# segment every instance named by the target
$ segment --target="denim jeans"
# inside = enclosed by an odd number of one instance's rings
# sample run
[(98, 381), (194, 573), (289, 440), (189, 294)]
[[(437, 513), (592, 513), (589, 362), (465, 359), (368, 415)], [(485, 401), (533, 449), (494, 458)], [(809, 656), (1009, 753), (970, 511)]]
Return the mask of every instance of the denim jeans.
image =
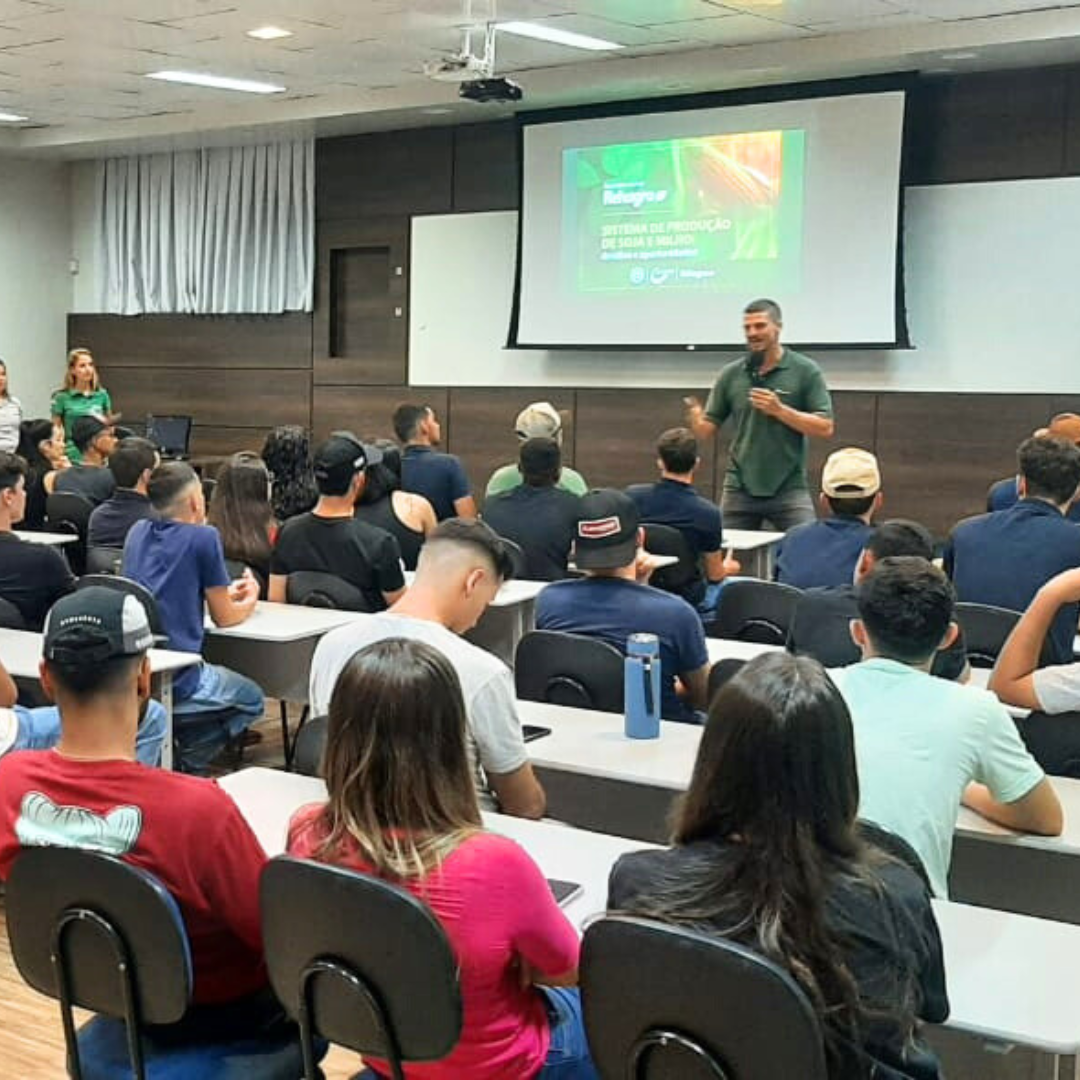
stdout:
[(721, 506), (723, 524), (726, 528), (756, 530), (761, 529), (766, 521), (777, 531), (785, 532), (794, 526), (816, 520), (814, 504), (807, 489), (795, 489), (773, 496), (752, 496), (740, 490), (725, 488), (722, 493)]
[(180, 701), (174, 700), (174, 730), (178, 751), (178, 767), (184, 772), (203, 773), (220, 751), (254, 722), (262, 717), (264, 710), (264, 696), (258, 685), (251, 680), (225, 667), (203, 663), (199, 669), (199, 679), (194, 691)]
[(598, 1080), (598, 1074), (592, 1061), (585, 1034), (580, 996), (578, 988), (555, 988), (543, 987), (538, 990), (544, 997), (552, 1034), (545, 1064), (535, 1080)]
[[(60, 715), (56, 705), (30, 709), (15, 705), (14, 711), (17, 717), (19, 730), (11, 750), (48, 749), (58, 744), (61, 732)], [(160, 764), (161, 752), (167, 728), (167, 720), (164, 707), (155, 700), (149, 700), (136, 735), (136, 759), (146, 765), (156, 766)]]

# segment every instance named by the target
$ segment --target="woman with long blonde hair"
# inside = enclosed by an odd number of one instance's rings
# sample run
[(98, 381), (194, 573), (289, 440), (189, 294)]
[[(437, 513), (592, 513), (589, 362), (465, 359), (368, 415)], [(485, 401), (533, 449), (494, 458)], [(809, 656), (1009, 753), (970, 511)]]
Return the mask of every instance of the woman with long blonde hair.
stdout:
[(101, 386), (94, 359), (89, 349), (78, 346), (69, 352), (63, 387), (54, 393), (51, 406), (54, 439), (62, 445), (66, 445), (67, 454), (72, 463), (77, 464), (81, 459), (81, 453), (73, 443), (72, 428), (75, 420), (82, 416), (92, 415), (108, 423), (114, 422), (119, 416), (113, 414), (111, 398), (108, 391)]
[[(331, 699), (324, 766), (329, 801), (299, 811), (290, 825), (289, 852), (377, 876), (408, 890), (426, 903), (444, 928), (459, 965), (464, 1026), (457, 1047), (442, 1061), (404, 1068), (409, 1080), (533, 1080), (596, 1080), (584, 1036), (576, 985), (579, 943), (574, 929), (559, 909), (539, 868), (516, 843), (484, 830), (469, 760), (465, 707), (456, 673), (442, 653), (422, 642), (391, 637), (360, 650), (342, 671)], [(390, 1075), (385, 1062), (366, 1061), (378, 1076)]]

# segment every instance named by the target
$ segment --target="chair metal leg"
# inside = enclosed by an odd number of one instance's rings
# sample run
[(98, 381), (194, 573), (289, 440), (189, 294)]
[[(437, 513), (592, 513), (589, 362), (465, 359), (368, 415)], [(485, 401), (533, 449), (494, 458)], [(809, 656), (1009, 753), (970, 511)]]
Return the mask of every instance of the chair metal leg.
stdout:
[(290, 768), (292, 753), (292, 747), (290, 743), (288, 716), (288, 706), (286, 700), (282, 699), (279, 702), (283, 752), (286, 770)]
[(298, 739), (301, 731), (310, 716), (310, 709), (308, 704), (303, 705), (296, 730), (290, 742), (288, 735), (287, 708), (285, 700), (281, 701), (283, 742), (286, 771), (291, 771), (295, 756)]

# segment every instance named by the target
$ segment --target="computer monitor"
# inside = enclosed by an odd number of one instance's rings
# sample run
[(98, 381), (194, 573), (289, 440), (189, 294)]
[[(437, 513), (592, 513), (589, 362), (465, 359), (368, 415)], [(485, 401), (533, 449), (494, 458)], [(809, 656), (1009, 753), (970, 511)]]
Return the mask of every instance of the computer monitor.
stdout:
[(192, 426), (192, 417), (176, 415), (164, 416), (148, 414), (146, 424), (146, 438), (158, 448), (164, 458), (184, 458), (188, 456), (190, 435)]

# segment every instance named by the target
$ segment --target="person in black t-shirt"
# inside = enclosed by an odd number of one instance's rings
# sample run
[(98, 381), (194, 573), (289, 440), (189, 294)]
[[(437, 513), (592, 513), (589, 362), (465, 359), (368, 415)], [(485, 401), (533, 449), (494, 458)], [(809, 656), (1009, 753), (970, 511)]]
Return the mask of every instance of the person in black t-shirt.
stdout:
[(26, 465), (22, 458), (7, 452), (0, 452), (0, 597), (16, 606), (29, 629), (40, 630), (49, 609), (55, 601), (74, 589), (74, 578), (64, 557), (52, 546), (22, 540), (13, 533), (14, 526), (22, 520), (26, 503)]
[(102, 504), (112, 496), (115, 486), (114, 476), (106, 466), (109, 458), (118, 444), (114, 426), (96, 416), (86, 415), (76, 419), (72, 426), (72, 441), (82, 455), (81, 461), (54, 475), (51, 491), (77, 494), (87, 499), (96, 506)]
[(859, 791), (851, 717), (840, 693), (816, 660), (773, 652), (752, 660), (714, 697), (689, 788), (677, 812), (672, 849), (629, 853), (618, 860), (609, 879), (608, 909), (670, 923), (736, 941), (787, 969), (807, 994), (820, 1019), (830, 1080), (869, 1076), (937, 1080), (941, 1070), (930, 1048), (919, 1038), (918, 1019), (941, 1023), (949, 1014), (942, 946), (925, 875), (917, 856), (893, 837), (884, 836), (890, 854), (865, 842), (857, 826)]
[[(828, 668), (838, 668), (859, 662), (862, 656), (850, 633), (851, 620), (859, 618), (854, 586), (865, 577), (880, 559), (891, 556), (916, 556), (930, 561), (933, 556), (933, 537), (920, 523), (902, 519), (894, 519), (883, 523), (872, 532), (857, 562), (852, 585), (816, 588), (805, 590), (797, 603), (789, 629), (787, 647), (791, 652), (813, 656)], [(965, 683), (970, 677), (964, 638), (961, 630), (949, 648), (936, 652), (931, 673), (939, 677)]]
[(380, 450), (363, 444), (350, 432), (336, 432), (315, 452), (314, 473), (320, 496), (313, 511), (290, 519), (283, 526), (271, 557), (269, 600), (286, 602), (288, 575), (302, 571), (318, 571), (342, 579), (363, 594), (365, 609), (378, 612), (398, 599), (405, 589), (399, 546), (392, 534), (354, 518), (354, 505), (364, 487), (366, 467), (381, 460)]
[(554, 581), (567, 577), (567, 564), (579, 514), (579, 497), (557, 487), (561, 466), (561, 452), (557, 442), (550, 438), (530, 438), (522, 444), (519, 454), (519, 465), (523, 480), (522, 484), (504, 493), (489, 497), (484, 504), (483, 519), (501, 536), (518, 544), (524, 553), (526, 566), (521, 576), (529, 580)]

